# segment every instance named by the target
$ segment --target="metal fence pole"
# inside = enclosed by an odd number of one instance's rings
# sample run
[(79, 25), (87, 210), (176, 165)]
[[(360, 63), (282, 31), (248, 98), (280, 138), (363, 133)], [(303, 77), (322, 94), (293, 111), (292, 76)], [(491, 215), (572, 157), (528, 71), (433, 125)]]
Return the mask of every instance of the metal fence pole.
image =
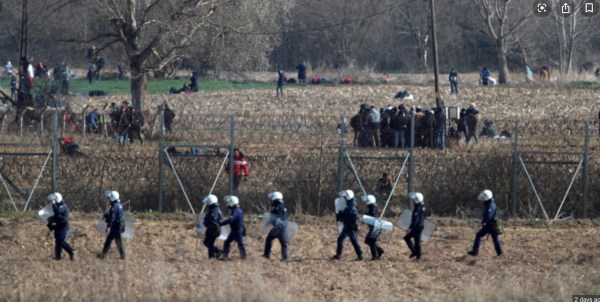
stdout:
[(51, 178), (52, 178), (51, 182), (52, 192), (56, 192), (57, 188), (56, 184), (57, 166), (57, 156), (58, 125), (58, 110), (54, 110), (53, 123), (53, 130), (52, 147), (51, 145), (52, 151), (52, 167)]
[(340, 144), (338, 150), (339, 154), (338, 161), (338, 192), (344, 190), (344, 183), (345, 163), (344, 156), (345, 152), (344, 141), (344, 132), (342, 129), (340, 132)]
[(234, 126), (235, 128), (234, 119), (234, 115), (232, 112), (230, 119), (230, 139), (229, 154), (230, 158), (229, 167), (229, 195), (233, 195), (233, 182), (234, 174), (233, 176), (234, 156), (234, 150), (233, 152), (235, 140), (234, 139)]
[(410, 155), (409, 165), (408, 188), (408, 192), (413, 192), (414, 190), (414, 171), (415, 167), (414, 160), (414, 156), (415, 134), (415, 116), (414, 111), (411, 116), (410, 133), (410, 144), (409, 157)]
[(583, 176), (583, 180), (582, 213), (581, 218), (588, 218), (588, 211), (587, 196), (589, 184), (589, 152), (590, 130), (590, 121), (586, 119), (585, 124), (585, 138), (583, 160), (583, 170), (582, 172)]
[(164, 192), (164, 172), (163, 168), (164, 150), (164, 111), (161, 107), (160, 114), (160, 124), (159, 155), (159, 180), (158, 178), (159, 186), (159, 202), (158, 206), (159, 212), (163, 212)]
[(518, 162), (519, 155), (518, 144), (519, 144), (518, 139), (519, 134), (518, 129), (519, 125), (518, 120), (515, 125), (514, 132), (513, 152), (512, 159), (511, 183), (511, 190), (512, 210), (512, 214), (515, 218), (517, 214), (517, 184)]

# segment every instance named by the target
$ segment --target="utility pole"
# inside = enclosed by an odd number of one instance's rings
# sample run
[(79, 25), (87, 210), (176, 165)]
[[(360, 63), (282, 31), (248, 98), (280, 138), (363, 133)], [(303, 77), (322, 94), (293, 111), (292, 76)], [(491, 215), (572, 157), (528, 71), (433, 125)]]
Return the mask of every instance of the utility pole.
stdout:
[(437, 44), (436, 33), (435, 10), (435, 0), (429, 0), (430, 2), (431, 23), (432, 37), (432, 43), (434, 71), (434, 75), (436, 107), (441, 109), (443, 106), (441, 99), (439, 85), (439, 72), (438, 59)]

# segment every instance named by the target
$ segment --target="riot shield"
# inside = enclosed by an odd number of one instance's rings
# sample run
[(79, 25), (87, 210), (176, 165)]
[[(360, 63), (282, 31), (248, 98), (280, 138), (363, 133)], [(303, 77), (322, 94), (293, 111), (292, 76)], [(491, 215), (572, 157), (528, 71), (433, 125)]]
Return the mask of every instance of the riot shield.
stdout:
[[(335, 212), (336, 216), (346, 208), (347, 204), (346, 205), (346, 200), (343, 198), (336, 198), (334, 202), (335, 208)], [(339, 235), (342, 231), (343, 227), (343, 223), (339, 221), (336, 221), (336, 224), (338, 233)]]
[(476, 208), (471, 211), (471, 212), (468, 219), (468, 225), (473, 228), (477, 228), (481, 227), (482, 220), (483, 210), (482, 208)]
[[(400, 229), (408, 230), (412, 219), (412, 210), (406, 208), (402, 213), (396, 224)], [(424, 219), (424, 228), (421, 235), (421, 242), (427, 243), (437, 227), (438, 226), (427, 219)]]
[(363, 215), (362, 219), (362, 223), (367, 225), (367, 227), (360, 228), (359, 235), (365, 238), (368, 234), (372, 226), (373, 230), (372, 235), (378, 237), (380, 241), (386, 241), (390, 239), (393, 231), (393, 223), (371, 216), (367, 215)]
[[(229, 225), (225, 225), (220, 227), (220, 236), (216, 239), (223, 241), (225, 241), (231, 232), (231, 229)], [(196, 223), (196, 234), (200, 236), (204, 236), (206, 232), (206, 228), (201, 221), (201, 219), (199, 216), (198, 221), (200, 221)]]
[[(125, 231), (121, 234), (121, 238), (125, 239), (129, 239), (133, 237), (134, 235), (134, 225), (135, 219), (131, 216), (125, 216)], [(106, 230), (107, 225), (104, 219), (104, 214), (100, 214), (97, 225), (97, 230), (100, 234), (105, 236), (107, 235)]]
[(52, 207), (52, 204), (49, 204), (39, 211), (38, 210), (38, 214), (43, 223), (46, 225), (48, 224), (48, 218), (54, 215)]
[[(276, 219), (275, 215), (269, 212), (264, 212), (261, 222), (259, 226), (259, 232), (265, 234), (269, 234), (269, 233), (273, 227), (274, 222), (275, 223)], [(288, 238), (288, 242), (292, 242), (297, 232), (298, 228), (297, 224), (288, 220), (286, 226), (286, 233)]]

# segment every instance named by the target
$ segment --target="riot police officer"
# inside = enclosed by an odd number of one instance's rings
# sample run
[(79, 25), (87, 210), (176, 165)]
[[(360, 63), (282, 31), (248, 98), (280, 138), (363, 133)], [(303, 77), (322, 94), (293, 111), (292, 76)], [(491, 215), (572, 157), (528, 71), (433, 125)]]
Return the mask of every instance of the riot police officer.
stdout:
[(122, 205), (119, 200), (119, 193), (116, 191), (107, 191), (106, 194), (110, 201), (110, 208), (108, 212), (104, 214), (104, 218), (107, 225), (106, 230), (107, 236), (101, 253), (97, 255), (98, 258), (105, 259), (111, 246), (112, 241), (115, 240), (121, 259), (126, 260), (125, 248), (121, 236), (125, 229), (124, 212)]
[(65, 241), (69, 231), (69, 212), (68, 207), (61, 194), (56, 192), (49, 195), (47, 198), (52, 204), (52, 208), (54, 215), (48, 218), (48, 227), (54, 231), (55, 241), (55, 253), (54, 260), (61, 260), (61, 253), (63, 249), (69, 254), (71, 261), (75, 260), (76, 251)]
[(337, 242), (336, 254), (331, 259), (337, 260), (341, 259), (345, 237), (349, 237), (357, 256), (356, 260), (359, 261), (363, 260), (361, 248), (358, 241), (358, 221), (359, 217), (354, 197), (354, 192), (351, 190), (344, 190), (339, 193), (339, 197), (346, 199), (346, 208), (341, 212), (336, 214), (336, 220), (343, 222), (343, 227), (341, 232), (338, 237)]
[(418, 261), (421, 257), (421, 235), (424, 228), (424, 198), (422, 193), (415, 192), (411, 192), (409, 195), (409, 200), (413, 203), (414, 207), (412, 214), (411, 223), (404, 238), (411, 252), (409, 258), (417, 257), (416, 258)]
[(273, 240), (277, 238), (279, 240), (281, 247), (282, 261), (288, 261), (288, 239), (286, 229), (287, 228), (288, 214), (287, 210), (284, 204), (282, 192), (272, 192), (267, 195), (272, 203), (272, 209), (270, 213), (271, 217), (269, 223), (273, 225), (266, 239), (263, 257), (269, 259)]
[(495, 202), (493, 198), (493, 193), (489, 190), (484, 190), (479, 194), (478, 199), (484, 203), (485, 208), (483, 212), (482, 223), (482, 227), (476, 235), (473, 246), (472, 250), (468, 252), (469, 255), (476, 256), (478, 255), (481, 238), (490, 233), (494, 243), (495, 250), (498, 256), (502, 256), (503, 254), (501, 243), (499, 240), (498, 235), (499, 235), (494, 228), (494, 224), (497, 223), (497, 210)]
[[(365, 238), (365, 243), (369, 246), (372, 257), (372, 260), (379, 260), (384, 251), (381, 247), (377, 245), (377, 240), (380, 234), (381, 229), (377, 230), (373, 226), (369, 226), (369, 231)], [(361, 196), (362, 201), (366, 203), (368, 208), (368, 215), (372, 217), (378, 218), (379, 213), (378, 211), (378, 207), (376, 203), (376, 198), (372, 195)]]
[(238, 245), (241, 260), (246, 260), (246, 251), (243, 239), (243, 236), (245, 236), (245, 230), (243, 218), (243, 212), (239, 205), (239, 199), (235, 196), (226, 196), (225, 201), (227, 205), (231, 212), (230, 217), (226, 220), (220, 223), (221, 226), (229, 224), (231, 228), (231, 232), (228, 236), (224, 243), (223, 253), (221, 259), (224, 260), (228, 260), (228, 255), (230, 250), (230, 246), (232, 241), (236, 241)]
[(209, 259), (214, 258), (218, 258), (222, 252), (215, 246), (215, 241), (220, 235), (220, 223), (222, 218), (221, 213), (218, 202), (218, 198), (212, 194), (205, 197), (203, 201), (208, 207), (208, 211), (204, 217), (203, 224), (206, 228), (205, 238), (203, 243), (208, 249), (208, 255)]

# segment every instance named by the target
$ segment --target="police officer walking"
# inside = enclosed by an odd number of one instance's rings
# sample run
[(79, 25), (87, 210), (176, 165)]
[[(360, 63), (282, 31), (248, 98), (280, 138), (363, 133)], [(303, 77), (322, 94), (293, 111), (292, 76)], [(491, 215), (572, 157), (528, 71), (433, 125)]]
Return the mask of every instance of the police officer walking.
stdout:
[(416, 258), (418, 261), (421, 257), (421, 236), (424, 226), (424, 198), (422, 193), (415, 192), (411, 192), (409, 195), (409, 200), (414, 204), (414, 208), (412, 214), (411, 223), (404, 238), (411, 252), (409, 258), (417, 257)]
[(341, 259), (343, 248), (345, 237), (349, 237), (357, 256), (357, 261), (363, 260), (362, 254), (362, 250), (359, 244), (357, 236), (358, 236), (358, 222), (359, 218), (354, 196), (354, 192), (351, 190), (347, 190), (339, 192), (339, 197), (346, 199), (346, 208), (341, 212), (336, 214), (336, 220), (343, 222), (343, 228), (337, 239), (337, 244), (336, 253), (331, 259), (337, 260)]
[(218, 198), (212, 194), (205, 197), (203, 201), (208, 207), (208, 211), (204, 217), (203, 224), (206, 228), (205, 238), (203, 243), (208, 249), (208, 259), (220, 257), (221, 251), (215, 245), (215, 241), (220, 235), (220, 223), (222, 218), (221, 213), (218, 202)]
[(502, 256), (503, 254), (501, 243), (498, 238), (498, 234), (495, 228), (495, 224), (497, 223), (497, 208), (493, 196), (492, 192), (489, 190), (484, 190), (479, 194), (478, 199), (484, 203), (485, 208), (483, 212), (482, 223), (482, 227), (476, 235), (473, 246), (472, 250), (468, 252), (469, 255), (476, 256), (478, 255), (481, 238), (488, 234), (490, 234), (493, 240), (495, 250), (498, 256)]
[(226, 196), (225, 201), (227, 205), (231, 212), (230, 217), (226, 220), (220, 223), (221, 226), (229, 224), (231, 228), (231, 232), (225, 241), (222, 255), (221, 260), (228, 260), (228, 255), (230, 250), (230, 246), (232, 241), (236, 241), (238, 245), (241, 260), (246, 260), (246, 251), (243, 239), (243, 236), (245, 236), (245, 229), (243, 219), (243, 212), (239, 205), (239, 199), (235, 196)]
[[(380, 234), (381, 229), (375, 229), (374, 226), (369, 226), (369, 231), (366, 236), (365, 243), (369, 246), (372, 257), (372, 260), (379, 260), (384, 251), (381, 247), (377, 245), (377, 240)], [(361, 196), (361, 199), (367, 204), (368, 210), (367, 216), (368, 215), (372, 217), (378, 218), (379, 213), (378, 211), (378, 207), (376, 203), (376, 198), (373, 195)]]
[(270, 213), (271, 217), (269, 223), (273, 225), (273, 226), (266, 239), (263, 257), (269, 259), (273, 240), (277, 238), (279, 240), (281, 247), (282, 261), (288, 261), (288, 239), (286, 229), (287, 228), (288, 214), (287, 210), (284, 204), (282, 192), (272, 192), (268, 194), (268, 196), (272, 203), (272, 209)]
[(61, 194), (56, 192), (49, 195), (46, 199), (51, 202), (54, 215), (48, 218), (48, 227), (54, 231), (55, 241), (55, 253), (54, 260), (61, 260), (61, 253), (63, 248), (69, 255), (71, 261), (75, 260), (75, 255), (76, 253), (69, 244), (65, 241), (69, 231), (69, 214), (68, 207)]
[(111, 246), (112, 241), (115, 240), (121, 259), (126, 260), (125, 248), (120, 234), (124, 231), (125, 226), (124, 215), (124, 211), (122, 205), (119, 200), (119, 193), (116, 191), (108, 191), (106, 194), (110, 201), (110, 208), (108, 212), (104, 214), (104, 218), (107, 225), (106, 231), (107, 237), (101, 253), (97, 255), (98, 258), (105, 259)]

